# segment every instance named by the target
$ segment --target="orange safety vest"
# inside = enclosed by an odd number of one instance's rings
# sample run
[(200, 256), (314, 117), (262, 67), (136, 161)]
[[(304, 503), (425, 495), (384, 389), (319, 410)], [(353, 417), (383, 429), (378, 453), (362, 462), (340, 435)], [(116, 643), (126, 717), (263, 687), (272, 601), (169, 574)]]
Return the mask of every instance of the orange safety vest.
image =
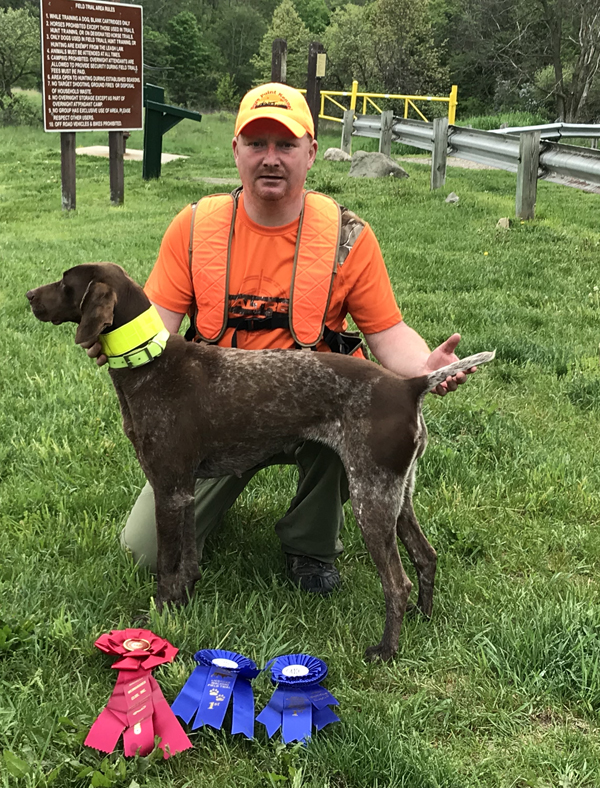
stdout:
[[(324, 326), (336, 272), (341, 226), (341, 207), (331, 198), (321, 193), (309, 191), (304, 194), (295, 253), (290, 295), (289, 315), (278, 315), (283, 321), (276, 324), (259, 318), (253, 322), (252, 330), (285, 327), (289, 329), (297, 345), (302, 348), (313, 348), (324, 338), (332, 349), (363, 356), (359, 342), (352, 336), (354, 347), (344, 351), (339, 336)], [(228, 326), (235, 325), (235, 321), (228, 318), (228, 299), (231, 244), (234, 230), (238, 191), (231, 194), (215, 194), (203, 198), (193, 207), (189, 253), (190, 270), (196, 307), (192, 322), (197, 338), (210, 343), (218, 343)]]

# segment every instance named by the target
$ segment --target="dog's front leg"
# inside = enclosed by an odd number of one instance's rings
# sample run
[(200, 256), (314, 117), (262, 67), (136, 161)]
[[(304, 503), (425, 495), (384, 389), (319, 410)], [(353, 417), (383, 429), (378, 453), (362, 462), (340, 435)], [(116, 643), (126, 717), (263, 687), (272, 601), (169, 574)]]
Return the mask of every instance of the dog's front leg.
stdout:
[(194, 520), (194, 482), (192, 478), (187, 485), (180, 484), (175, 488), (154, 487), (157, 536), (157, 594), (156, 601), (159, 611), (165, 603), (183, 604), (187, 602), (200, 575), (198, 567)]

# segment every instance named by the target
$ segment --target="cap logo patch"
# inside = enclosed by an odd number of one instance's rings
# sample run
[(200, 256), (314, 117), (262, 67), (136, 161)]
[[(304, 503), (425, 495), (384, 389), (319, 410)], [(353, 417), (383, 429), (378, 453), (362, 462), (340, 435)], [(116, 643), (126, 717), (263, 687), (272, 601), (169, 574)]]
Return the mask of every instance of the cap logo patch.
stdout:
[(282, 94), (274, 91), (269, 91), (260, 95), (251, 107), (252, 110), (267, 107), (273, 107), (287, 110), (291, 110), (291, 104)]

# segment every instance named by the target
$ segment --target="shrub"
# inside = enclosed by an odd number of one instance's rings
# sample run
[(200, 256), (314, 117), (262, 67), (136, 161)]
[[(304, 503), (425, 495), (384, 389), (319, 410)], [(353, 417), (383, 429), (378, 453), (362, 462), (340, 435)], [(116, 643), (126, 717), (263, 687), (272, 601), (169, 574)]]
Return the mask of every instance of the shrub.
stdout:
[(0, 106), (0, 126), (41, 126), (43, 121), (41, 104), (39, 100), (39, 96), (33, 97), (23, 92), (18, 92), (11, 97), (5, 96), (3, 99), (3, 106)]

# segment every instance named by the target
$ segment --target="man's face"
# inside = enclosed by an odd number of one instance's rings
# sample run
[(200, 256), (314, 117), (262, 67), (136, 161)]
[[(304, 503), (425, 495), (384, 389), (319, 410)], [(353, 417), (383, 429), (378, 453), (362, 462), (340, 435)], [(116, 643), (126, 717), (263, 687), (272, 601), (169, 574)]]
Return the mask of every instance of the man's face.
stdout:
[(248, 193), (262, 201), (296, 200), (302, 192), (307, 173), (314, 163), (318, 144), (306, 134), (301, 138), (296, 137), (284, 125), (272, 120), (262, 119), (249, 123), (238, 136), (233, 138), (233, 148), (234, 156), (244, 189)]

